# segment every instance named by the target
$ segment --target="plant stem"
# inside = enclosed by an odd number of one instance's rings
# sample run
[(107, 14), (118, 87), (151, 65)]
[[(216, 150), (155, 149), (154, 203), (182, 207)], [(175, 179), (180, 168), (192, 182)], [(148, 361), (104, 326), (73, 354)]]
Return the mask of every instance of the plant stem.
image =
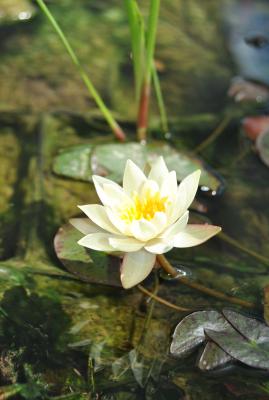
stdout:
[(92, 96), (103, 115), (118, 140), (124, 141), (126, 137), (122, 129), (113, 117), (110, 111), (104, 103), (101, 97), (97, 91), (94, 86), (81, 64), (75, 53), (62, 30), (45, 4), (43, 0), (36, 0), (36, 1), (43, 12), (48, 19), (55, 31), (58, 35), (62, 42), (72, 61), (76, 67), (81, 77), (91, 96)]
[(263, 263), (267, 265), (269, 265), (269, 259), (252, 250), (247, 248), (240, 243), (236, 240), (232, 238), (226, 234), (222, 232), (219, 234), (219, 238), (231, 245), (235, 247), (243, 252), (244, 252)]
[(146, 141), (146, 134), (148, 122), (149, 105), (151, 86), (151, 78), (153, 59), (155, 47), (157, 26), (159, 13), (160, 4), (160, 0), (150, 0), (150, 8), (148, 22), (148, 26), (146, 48), (145, 73), (140, 96), (140, 101), (139, 105), (137, 130), (138, 140), (142, 141)]
[(136, 97), (137, 103), (139, 100), (143, 75), (144, 61), (145, 41), (144, 22), (139, 8), (136, 0), (125, 0), (125, 4), (127, 12), (130, 29), (132, 48), (132, 55), (134, 72), (135, 88)]
[(138, 284), (138, 289), (142, 292), (156, 301), (170, 308), (174, 309), (178, 311), (184, 312), (188, 312), (193, 311), (190, 309), (175, 305), (175, 304), (169, 302), (153, 293), (144, 288), (143, 286), (139, 285)]
[(229, 114), (225, 115), (221, 122), (219, 124), (208, 137), (197, 146), (192, 152), (193, 154), (198, 153), (202, 151), (203, 150), (221, 135), (229, 123), (232, 117), (232, 115), (231, 113), (227, 113)]
[(157, 259), (159, 263), (166, 272), (170, 275), (177, 278), (180, 282), (187, 286), (191, 288), (199, 291), (205, 294), (219, 299), (225, 301), (235, 304), (239, 305), (246, 308), (256, 308), (254, 303), (249, 302), (232, 296), (227, 295), (214, 289), (209, 288), (198, 283), (192, 282), (188, 278), (184, 277), (177, 277), (178, 273), (174, 268), (169, 262), (164, 255), (157, 255)]
[(148, 120), (149, 107), (150, 93), (151, 89), (149, 84), (144, 83), (141, 91), (141, 95), (140, 99), (139, 108), (138, 120), (137, 135), (139, 141), (142, 142), (146, 141), (146, 139)]
[(161, 89), (159, 77), (155, 66), (153, 62), (152, 69), (152, 71), (153, 83), (155, 91), (159, 109), (161, 122), (162, 129), (164, 133), (165, 134), (169, 132), (168, 121), (165, 105)]

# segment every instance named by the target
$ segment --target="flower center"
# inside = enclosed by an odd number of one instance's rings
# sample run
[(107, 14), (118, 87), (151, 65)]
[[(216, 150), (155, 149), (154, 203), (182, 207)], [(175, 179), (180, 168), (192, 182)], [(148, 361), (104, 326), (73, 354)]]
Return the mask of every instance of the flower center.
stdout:
[(159, 192), (153, 193), (148, 190), (143, 198), (139, 197), (136, 193), (133, 197), (133, 205), (126, 208), (122, 212), (120, 216), (123, 221), (130, 222), (134, 220), (138, 220), (142, 219), (151, 220), (154, 216), (156, 212), (164, 212), (166, 208), (167, 197), (161, 197)]

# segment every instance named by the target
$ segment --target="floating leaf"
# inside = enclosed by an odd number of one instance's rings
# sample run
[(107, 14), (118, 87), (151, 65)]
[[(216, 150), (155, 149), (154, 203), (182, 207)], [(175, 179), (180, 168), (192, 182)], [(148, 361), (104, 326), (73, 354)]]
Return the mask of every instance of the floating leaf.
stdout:
[(269, 131), (267, 130), (265, 131), (259, 135), (256, 141), (256, 146), (261, 159), (269, 168)]
[(202, 170), (200, 182), (202, 192), (209, 192), (213, 195), (219, 194), (223, 189), (223, 183), (219, 176), (214, 172), (201, 160), (195, 157), (179, 152), (167, 145), (159, 144), (150, 144), (146, 146), (138, 143), (128, 143), (124, 144), (116, 143), (109, 144), (97, 145), (94, 147), (91, 145), (85, 145), (75, 146), (65, 150), (56, 157), (54, 162), (53, 169), (55, 173), (69, 178), (87, 181), (91, 179), (92, 174), (101, 175), (120, 183), (122, 180), (125, 164), (128, 159), (134, 160), (139, 167), (143, 168), (147, 165), (151, 165), (156, 158), (161, 155), (164, 157), (169, 170), (175, 170), (179, 181), (180, 181), (190, 173), (198, 169)]
[(1, 0), (0, 9), (0, 24), (4, 23), (4, 24), (17, 22), (18, 21), (23, 21), (28, 20), (35, 14), (35, 10), (33, 6), (30, 1), (26, 0)]
[(251, 367), (269, 370), (269, 341), (267, 342), (259, 343), (253, 340), (248, 340), (243, 337), (240, 333), (235, 330), (227, 335), (227, 332), (217, 332), (212, 330), (206, 329), (206, 335), (227, 353), (232, 357), (241, 362)]
[(269, 327), (262, 322), (254, 318), (247, 317), (237, 312), (230, 310), (227, 309), (223, 310), (223, 314), (227, 321), (242, 335), (249, 340), (254, 341), (258, 343), (269, 342)]
[(206, 371), (225, 366), (227, 364), (233, 360), (233, 358), (225, 352), (213, 342), (208, 342), (205, 347), (201, 356), (200, 357), (198, 364), (199, 369)]
[(92, 145), (78, 145), (67, 149), (63, 151), (55, 158), (53, 166), (53, 170), (56, 174), (64, 176), (69, 178), (76, 179), (84, 181), (90, 181), (92, 175), (91, 164), (91, 160), (90, 156), (92, 151)]
[(69, 272), (75, 275), (80, 279), (87, 282), (103, 284), (115, 286), (121, 286), (119, 269), (120, 265), (120, 261), (119, 258), (110, 256), (102, 252), (87, 249), (77, 244), (77, 241), (81, 238), (82, 234), (69, 224), (67, 224), (60, 228), (55, 237), (54, 241), (54, 245), (57, 256)]
[(198, 311), (191, 314), (182, 319), (174, 331), (173, 338), (170, 349), (171, 354), (180, 357), (184, 356), (188, 354), (204, 342), (205, 338), (205, 329), (210, 329), (216, 331), (223, 331), (229, 329), (229, 324), (224, 318), (218, 311), (210, 310), (212, 311)]

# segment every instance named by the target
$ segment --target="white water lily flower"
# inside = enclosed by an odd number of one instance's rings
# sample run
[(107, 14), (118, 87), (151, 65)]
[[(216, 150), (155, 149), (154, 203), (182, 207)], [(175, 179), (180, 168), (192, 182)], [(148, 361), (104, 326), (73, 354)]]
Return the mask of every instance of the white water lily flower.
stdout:
[(189, 213), (188, 209), (194, 199), (197, 190), (201, 171), (198, 170), (189, 175), (178, 185), (175, 171), (169, 172), (163, 158), (159, 157), (153, 165), (147, 178), (136, 164), (129, 160), (127, 161), (123, 178), (123, 187), (108, 179), (98, 176), (93, 176), (93, 181), (98, 195), (103, 205), (83, 205), (79, 207), (89, 219), (76, 218), (69, 222), (85, 235), (78, 243), (90, 249), (108, 252), (119, 251), (125, 253), (121, 268), (121, 281), (124, 288), (130, 288), (144, 280), (149, 274), (153, 268), (156, 260), (156, 255), (166, 253), (174, 247), (183, 248), (199, 245), (218, 233), (222, 228), (206, 224), (194, 225), (188, 224)]

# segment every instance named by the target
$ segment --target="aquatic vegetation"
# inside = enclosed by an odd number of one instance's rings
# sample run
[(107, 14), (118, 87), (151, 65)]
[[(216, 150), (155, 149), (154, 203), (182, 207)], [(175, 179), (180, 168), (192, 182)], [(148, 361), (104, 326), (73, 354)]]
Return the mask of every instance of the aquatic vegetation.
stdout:
[(198, 365), (201, 370), (209, 370), (226, 366), (228, 363), (232, 363), (238, 361), (250, 367), (268, 370), (269, 368), (268, 354), (269, 350), (269, 327), (264, 323), (252, 317), (245, 316), (232, 310), (225, 309), (221, 313), (217, 311), (198, 311), (193, 313), (182, 319), (175, 329), (170, 349), (171, 354), (177, 357), (182, 357), (186, 356), (192, 352), (203, 343), (207, 342), (203, 352), (200, 356)]
[(85, 235), (78, 244), (94, 250), (110, 252), (119, 251), (126, 253), (123, 258), (121, 269), (121, 279), (123, 287), (127, 289), (134, 286), (144, 280), (149, 274), (153, 268), (156, 260), (156, 255), (166, 253), (174, 247), (182, 248), (199, 245), (219, 232), (222, 228), (210, 225), (187, 225), (189, 216), (188, 208), (192, 203), (196, 193), (200, 176), (200, 169), (189, 175), (177, 187), (177, 180), (175, 171), (169, 172), (163, 158), (159, 157), (152, 165), (148, 177), (131, 160), (127, 161), (123, 177), (123, 188), (112, 181), (96, 175), (93, 179), (96, 191), (103, 205), (84, 205), (78, 207), (88, 216), (89, 220), (79, 219), (74, 219), (70, 222)]
[[(152, 119), (151, 140), (146, 144), (130, 142), (114, 143), (106, 122), (89, 101), (80, 81), (80, 76), (75, 77), (52, 32), (40, 15), (30, 23), (16, 25), (17, 31), (8, 30), (7, 42), (3, 42), (4, 60), (1, 70), (2, 82), (5, 78), (4, 69), (10, 69), (14, 88), (23, 87), (23, 101), (19, 100), (16, 90), (9, 90), (9, 101), (1, 101), (2, 109), (11, 104), (18, 111), (18, 103), (24, 112), (1, 115), (2, 171), (0, 177), (3, 197), (0, 217), (3, 240), (0, 244), (2, 258), (0, 271), (2, 296), (0, 321), (2, 342), (0, 357), (1, 396), (7, 398), (14, 396), (27, 399), (67, 398), (131, 399), (188, 398), (203, 400), (240, 397), (255, 399), (268, 397), (268, 379), (251, 373), (252, 369), (248, 368), (248, 384), (244, 383), (246, 373), (236, 367), (233, 375), (199, 374), (192, 360), (169, 357), (170, 334), (178, 320), (197, 309), (218, 310), (230, 303), (253, 309), (259, 317), (263, 312), (261, 291), (268, 285), (268, 214), (266, 206), (267, 182), (266, 168), (250, 154), (233, 165), (242, 144), (238, 139), (236, 124), (229, 122), (230, 115), (235, 123), (242, 114), (224, 111), (222, 122), (218, 125), (219, 115), (212, 115), (225, 101), (220, 94), (226, 90), (225, 82), (230, 74), (223, 51), (222, 38), (216, 34), (216, 2), (211, 1), (205, 3), (164, 0), (158, 40), (158, 53), (151, 72), (155, 89), (161, 82), (170, 116), (185, 113), (176, 120), (168, 119), (172, 134), (164, 137), (167, 127), (159, 118)], [(107, 252), (89, 249), (76, 243), (83, 235), (66, 221), (76, 213), (75, 204), (96, 204), (98, 200), (91, 181), (93, 174), (121, 183), (126, 161), (131, 158), (147, 174), (159, 156), (163, 156), (167, 169), (175, 171), (179, 182), (199, 168), (201, 173), (196, 201), (190, 207), (189, 224), (217, 224), (224, 227), (225, 234), (201, 246), (171, 250), (168, 255), (158, 254), (155, 268), (143, 285), (127, 291), (122, 290), (119, 271), (123, 252)], [(139, 104), (144, 69), (140, 71), (140, 86), (136, 100), (130, 87), (130, 47), (127, 43), (128, 34), (127, 17), (121, 2), (106, 0), (95, 2), (64, 0), (60, 2), (46, 2), (66, 32), (72, 32), (71, 45), (78, 50), (79, 60), (111, 109), (130, 138), (134, 137), (134, 103)], [(241, 331), (227, 343), (213, 324), (207, 326), (204, 351), (198, 365), (204, 371), (216, 368), (231, 358), (234, 365), (246, 365), (244, 355), (252, 364), (254, 355)], [(140, 197), (132, 199), (136, 209), (125, 209), (124, 223), (130, 224), (133, 217), (160, 213), (165, 204), (163, 196), (145, 196), (145, 203)], [(147, 18), (150, 2), (142, 2), (137, 17), (148, 32)], [(24, 115), (32, 103), (35, 111), (50, 104), (49, 111), (42, 115)], [(12, 74), (16, 67), (14, 60), (20, 60), (20, 76), (27, 76), (23, 83)], [(268, 297), (265, 289), (264, 314), (268, 322)], [(27, 45), (31, 46), (26, 63), (18, 53), (27, 51)], [(191, 325), (185, 331), (185, 337), (190, 338), (194, 330)], [(195, 156), (193, 150), (206, 156), (207, 162)], [(25, 93), (32, 93), (32, 83), (37, 90), (31, 100)], [(261, 351), (262, 344), (254, 339), (252, 345)], [(158, 113), (156, 103), (151, 99), (153, 115)], [(216, 125), (209, 141), (202, 141)], [(57, 258), (53, 252), (52, 239), (58, 228), (54, 241)], [(225, 315), (225, 324), (231, 324), (231, 316)], [(195, 115), (197, 108), (209, 114)], [(165, 139), (165, 143), (154, 142), (153, 138)], [(217, 89), (216, 80), (221, 82), (222, 92)], [(225, 193), (224, 182), (217, 170), (225, 176)], [(216, 100), (209, 106), (211, 95)], [(89, 105), (92, 112), (84, 114)], [(6, 88), (0, 98), (5, 98)]]

